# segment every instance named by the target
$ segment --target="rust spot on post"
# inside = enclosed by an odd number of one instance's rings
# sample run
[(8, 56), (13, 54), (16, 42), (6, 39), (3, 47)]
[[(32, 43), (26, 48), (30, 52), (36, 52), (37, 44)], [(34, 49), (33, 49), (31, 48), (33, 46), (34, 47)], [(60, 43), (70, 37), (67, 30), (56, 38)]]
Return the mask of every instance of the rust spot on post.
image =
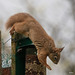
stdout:
[(11, 68), (9, 67), (7, 68), (2, 68), (3, 73), (1, 74), (4, 75), (11, 75), (10, 71), (11, 73)]

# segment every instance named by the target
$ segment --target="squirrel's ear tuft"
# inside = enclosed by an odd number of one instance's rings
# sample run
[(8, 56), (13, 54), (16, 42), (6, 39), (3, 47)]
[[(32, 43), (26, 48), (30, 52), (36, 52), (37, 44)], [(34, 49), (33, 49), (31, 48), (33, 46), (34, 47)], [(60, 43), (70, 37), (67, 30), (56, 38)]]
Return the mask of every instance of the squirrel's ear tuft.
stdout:
[(58, 49), (60, 50), (58, 51), (63, 52), (61, 51), (65, 48), (63, 47)]

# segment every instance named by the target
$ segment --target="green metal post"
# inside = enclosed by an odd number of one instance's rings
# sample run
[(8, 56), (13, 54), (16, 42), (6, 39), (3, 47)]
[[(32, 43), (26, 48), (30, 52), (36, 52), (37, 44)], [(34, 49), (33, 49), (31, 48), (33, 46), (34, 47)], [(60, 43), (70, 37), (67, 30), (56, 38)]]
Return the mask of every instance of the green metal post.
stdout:
[[(25, 37), (19, 34), (17, 34), (13, 36), (15, 36), (15, 38), (11, 38), (16, 40), (12, 40), (16, 42), (12, 43), (12, 47), (13, 47), (15, 47), (11, 49), (16, 51), (13, 52), (15, 55), (14, 54), (15, 58), (13, 56), (14, 62), (11, 63), (15, 64), (11, 67), (15, 66), (15, 68), (12, 68), (16, 70), (11, 71), (14, 73), (13, 71), (16, 71), (14, 72), (16, 73), (12, 75), (46, 75), (46, 68), (40, 63), (39, 62), (37, 56), (37, 51), (31, 40), (29, 38), (25, 38)], [(14, 43), (14, 46), (13, 45)]]

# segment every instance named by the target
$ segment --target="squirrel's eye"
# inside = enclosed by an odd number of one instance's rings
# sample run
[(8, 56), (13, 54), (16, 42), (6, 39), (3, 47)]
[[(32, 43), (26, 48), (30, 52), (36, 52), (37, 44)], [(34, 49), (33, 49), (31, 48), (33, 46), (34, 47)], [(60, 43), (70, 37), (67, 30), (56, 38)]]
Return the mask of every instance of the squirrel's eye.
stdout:
[(54, 58), (56, 61), (57, 57), (57, 56), (55, 56)]

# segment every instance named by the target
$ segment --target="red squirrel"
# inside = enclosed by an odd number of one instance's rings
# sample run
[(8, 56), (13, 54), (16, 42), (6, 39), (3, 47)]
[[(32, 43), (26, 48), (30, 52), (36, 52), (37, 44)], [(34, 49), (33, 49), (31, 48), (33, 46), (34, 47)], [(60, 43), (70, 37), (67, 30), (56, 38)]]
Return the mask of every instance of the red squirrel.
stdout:
[(17, 14), (16, 14), (10, 17), (7, 22), (6, 25), (6, 29), (7, 29), (11, 28), (10, 32), (11, 36), (14, 32), (14, 31), (21, 34), (26, 35), (24, 36), (29, 37), (34, 44), (37, 50), (37, 55), (39, 62), (45, 66), (49, 69), (51, 70), (51, 68), (46, 62), (47, 55), (49, 57), (53, 63), (57, 64), (58, 63), (60, 58), (60, 54), (64, 47), (62, 48), (56, 48), (54, 41), (46, 32), (40, 24), (30, 15), (26, 13), (19, 13)]

